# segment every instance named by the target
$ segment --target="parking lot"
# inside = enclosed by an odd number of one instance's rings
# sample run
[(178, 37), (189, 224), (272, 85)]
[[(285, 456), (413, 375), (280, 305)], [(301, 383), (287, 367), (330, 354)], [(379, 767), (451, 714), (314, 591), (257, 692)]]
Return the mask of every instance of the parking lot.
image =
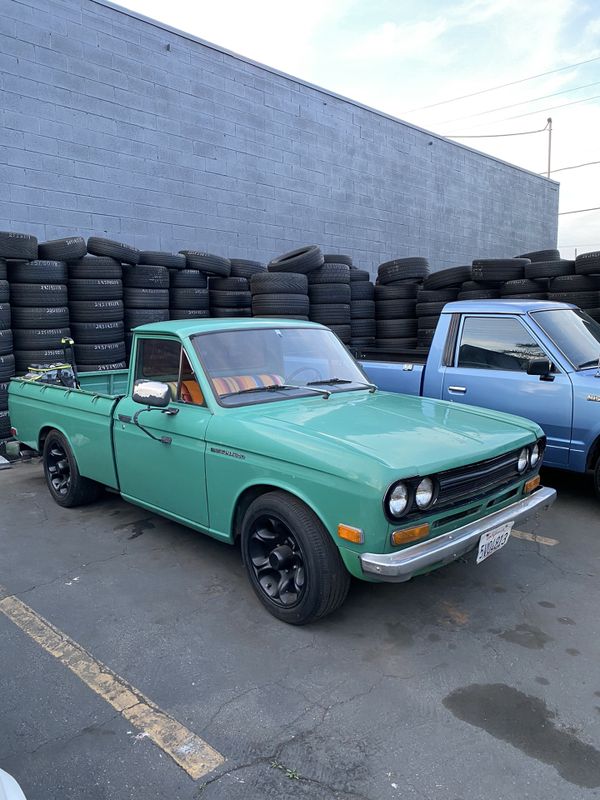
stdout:
[[(29, 800), (148, 800), (152, 798), (254, 800), (272, 798), (478, 800), (600, 797), (600, 688), (598, 620), (599, 507), (584, 479), (548, 472), (544, 482), (559, 489), (559, 501), (550, 512), (516, 533), (505, 548), (481, 565), (463, 562), (400, 586), (355, 583), (343, 609), (318, 624), (298, 629), (278, 622), (261, 609), (243, 573), (238, 551), (107, 495), (95, 505), (67, 511), (54, 504), (45, 487), (40, 464), (36, 458), (1, 473), (0, 628), (0, 766), (18, 778)], [(215, 751), (217, 768), (195, 776), (174, 761), (167, 747), (154, 743), (166, 718)], [(147, 700), (158, 716), (154, 737), (145, 735), (119, 704), (112, 689), (89, 675), (93, 662), (110, 667), (113, 683)], [(64, 633), (80, 650), (79, 661), (44, 646), (44, 630), (59, 640)], [(29, 623), (14, 624), (14, 608), (33, 610)]]

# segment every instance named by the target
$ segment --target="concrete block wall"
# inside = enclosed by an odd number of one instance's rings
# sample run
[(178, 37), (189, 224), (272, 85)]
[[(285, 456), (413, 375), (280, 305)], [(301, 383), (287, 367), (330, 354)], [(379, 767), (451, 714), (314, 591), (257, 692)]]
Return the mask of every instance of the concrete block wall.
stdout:
[(186, 247), (263, 260), (303, 244), (318, 243), (327, 251), (350, 253), (357, 264), (373, 271), (382, 260), (409, 255), (427, 255), (434, 269), (471, 262), (474, 257), (513, 256), (521, 251), (555, 246), (557, 232), (558, 184), (451, 142), (160, 25), (94, 0), (0, 0), (0, 228), (30, 232), (45, 240), (73, 234), (109, 236), (144, 248), (174, 250)]

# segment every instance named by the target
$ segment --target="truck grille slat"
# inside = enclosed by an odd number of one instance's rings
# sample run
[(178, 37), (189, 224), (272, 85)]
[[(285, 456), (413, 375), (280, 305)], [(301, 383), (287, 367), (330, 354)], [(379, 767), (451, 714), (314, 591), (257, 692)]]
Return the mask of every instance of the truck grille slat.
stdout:
[(517, 468), (517, 461), (520, 450), (498, 456), (498, 457), (464, 467), (449, 470), (438, 474), (440, 489), (439, 499), (436, 505), (437, 508), (453, 505), (466, 498), (475, 500), (496, 489), (516, 480), (520, 477)]

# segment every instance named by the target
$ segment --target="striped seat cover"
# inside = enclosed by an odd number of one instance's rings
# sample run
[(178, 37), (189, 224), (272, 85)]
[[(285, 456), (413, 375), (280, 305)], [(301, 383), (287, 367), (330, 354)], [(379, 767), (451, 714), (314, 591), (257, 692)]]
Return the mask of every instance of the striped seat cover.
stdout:
[(217, 394), (221, 396), (231, 392), (236, 392), (241, 390), (276, 384), (283, 385), (283, 378), (276, 374), (270, 374), (264, 373), (262, 374), (221, 377), (212, 379), (213, 385)]

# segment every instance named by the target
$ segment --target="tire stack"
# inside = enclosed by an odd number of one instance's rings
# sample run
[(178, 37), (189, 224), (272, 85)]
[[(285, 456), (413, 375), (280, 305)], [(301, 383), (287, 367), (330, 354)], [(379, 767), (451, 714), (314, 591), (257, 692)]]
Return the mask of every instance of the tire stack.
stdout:
[(206, 274), (196, 269), (189, 269), (187, 267), (183, 269), (170, 269), (169, 296), (169, 319), (190, 319), (210, 317), (208, 290), (208, 282)]
[(376, 328), (375, 313), (375, 285), (371, 282), (368, 271), (350, 267), (350, 284), (351, 336), (350, 343), (353, 348), (373, 347), (375, 343)]
[(0, 261), (0, 441), (10, 437), (10, 421), (8, 415), (8, 386), (9, 380), (15, 373), (15, 364), (13, 352), (13, 342), (11, 326), (11, 313), (9, 301), (9, 285), (7, 279), (7, 262), (3, 257)]
[(465, 281), (470, 280), (471, 266), (459, 266), (434, 272), (425, 279), (422, 286), (417, 292), (416, 314), (417, 318), (417, 347), (422, 348), (427, 348), (431, 346), (439, 318), (446, 303), (456, 300)]
[[(166, 252), (154, 251), (138, 251), (137, 260), (130, 269), (125, 269), (123, 295), (125, 338), (127, 357), (131, 351), (132, 330), (140, 325), (168, 320), (170, 298), (168, 269), (185, 269), (185, 257)], [(155, 266), (162, 269), (155, 270)]]
[[(473, 279), (478, 285), (478, 291), (483, 295), (478, 298), (461, 296), (460, 299), (491, 299), (506, 296), (517, 297), (520, 290), (527, 292), (527, 284), (514, 284), (515, 281), (520, 282), (525, 279), (525, 267), (531, 263), (529, 258), (520, 257), (507, 259), (477, 259), (473, 261), (471, 273)], [(460, 295), (464, 294), (464, 288)]]
[(229, 277), (211, 277), (209, 281), (210, 312), (211, 316), (223, 318), (248, 317), (252, 316), (252, 294), (250, 284), (252, 276), (266, 271), (266, 266), (259, 262), (242, 259), (231, 259), (230, 264), (230, 272)]
[[(352, 336), (351, 319), (351, 272), (364, 273), (364, 271), (351, 269), (353, 260), (348, 256), (340, 254), (329, 254), (324, 256), (322, 265), (308, 273), (309, 315), (310, 320), (327, 326), (337, 335), (344, 344), (350, 344)], [(361, 275), (357, 276), (359, 283)], [(368, 272), (365, 279), (368, 280)]]
[(582, 278), (590, 279), (594, 283), (597, 294), (597, 299), (596, 306), (588, 305), (585, 310), (588, 314), (596, 320), (600, 322), (600, 251), (593, 251), (576, 256), (574, 264), (575, 273)]
[(388, 351), (411, 349), (417, 347), (417, 332), (418, 328), (416, 315), (417, 293), (423, 282), (429, 276), (429, 264), (426, 258), (413, 257), (392, 260), (381, 264), (378, 268), (378, 278), (375, 286), (376, 344), (377, 349)]
[(316, 246), (308, 246), (284, 254), (272, 260), (267, 267), (267, 272), (259, 272), (251, 276), (250, 283), (252, 298), (252, 316), (308, 320), (309, 310), (308, 283), (308, 275), (323, 266), (324, 262), (322, 251)]

